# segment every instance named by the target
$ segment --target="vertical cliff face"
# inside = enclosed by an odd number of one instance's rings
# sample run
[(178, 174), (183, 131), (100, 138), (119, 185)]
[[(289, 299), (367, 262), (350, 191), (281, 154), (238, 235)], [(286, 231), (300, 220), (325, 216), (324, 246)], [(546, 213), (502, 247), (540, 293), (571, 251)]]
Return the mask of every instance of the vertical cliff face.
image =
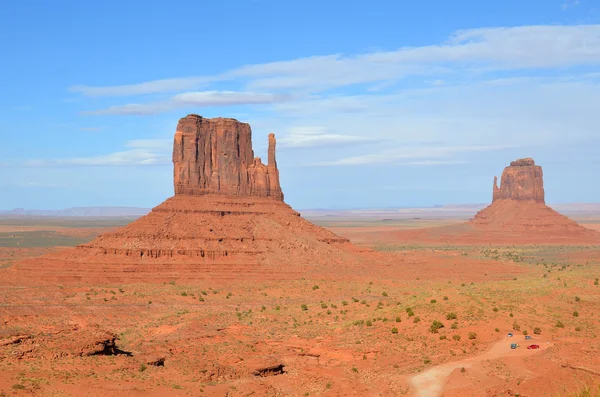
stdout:
[(543, 203), (545, 202), (545, 195), (543, 185), (543, 175), (542, 168), (536, 165), (533, 159), (532, 158), (521, 159), (511, 162), (510, 166), (506, 167), (502, 174), (500, 188), (497, 184), (497, 177), (494, 177), (493, 197), (493, 201), (505, 199), (516, 200), (531, 200)]
[(193, 114), (185, 117), (179, 121), (175, 135), (173, 153), (175, 194), (195, 195), (216, 194), (216, 195), (270, 197), (283, 200), (275, 157), (275, 137), (271, 133), (269, 137), (269, 163), (265, 166), (259, 158), (254, 158), (252, 146), (250, 125), (233, 119), (222, 118), (208, 119)]

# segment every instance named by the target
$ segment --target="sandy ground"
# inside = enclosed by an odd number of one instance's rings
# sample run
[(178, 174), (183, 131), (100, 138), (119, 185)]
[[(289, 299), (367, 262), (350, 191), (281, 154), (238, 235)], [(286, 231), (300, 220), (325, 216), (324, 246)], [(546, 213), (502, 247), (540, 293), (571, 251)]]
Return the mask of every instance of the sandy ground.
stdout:
[[(523, 337), (519, 338), (514, 337), (506, 337), (494, 344), (489, 350), (482, 354), (462, 360), (432, 367), (410, 378), (410, 382), (415, 392), (415, 397), (436, 397), (441, 396), (447, 379), (454, 370), (459, 369), (463, 372), (468, 368), (472, 368), (483, 361), (489, 360), (493, 360), (504, 357), (525, 357), (533, 355), (553, 346), (555, 344), (544, 339), (534, 338), (527, 340)], [(534, 344), (538, 345), (540, 349), (528, 349), (527, 347)], [(513, 343), (520, 345), (515, 349), (510, 348)]]
[[(0, 251), (4, 266), (0, 273), (0, 392), (7, 396), (382, 396), (542, 396), (568, 393), (600, 380), (594, 372), (600, 372), (600, 287), (594, 282), (600, 275), (600, 246), (525, 245), (521, 246), (420, 244), (395, 241), (374, 243), (366, 237), (361, 243), (379, 248), (386, 259), (356, 275), (344, 268), (321, 277), (302, 276), (289, 280), (244, 281), (211, 279), (172, 282), (167, 280), (150, 283), (73, 283), (55, 284), (15, 281), (12, 262), (19, 258), (40, 255), (46, 248), (5, 248)], [(381, 225), (344, 229), (352, 240), (361, 241), (358, 236), (385, 233)], [(536, 342), (543, 348), (534, 351), (525, 349), (527, 344)], [(516, 341), (521, 347), (511, 351), (509, 344)], [(525, 331), (534, 338), (531, 342), (523, 340)], [(432, 333), (434, 321), (444, 325)], [(509, 332), (516, 334), (512, 339), (504, 336)]]

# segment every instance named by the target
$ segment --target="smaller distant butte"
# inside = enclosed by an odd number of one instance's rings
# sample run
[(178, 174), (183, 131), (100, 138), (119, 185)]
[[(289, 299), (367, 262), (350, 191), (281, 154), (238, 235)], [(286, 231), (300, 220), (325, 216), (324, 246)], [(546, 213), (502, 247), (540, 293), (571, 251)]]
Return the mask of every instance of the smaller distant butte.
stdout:
[(504, 170), (501, 177), (501, 183), (499, 187), (497, 177), (494, 178), (492, 203), (480, 211), (469, 221), (463, 224), (409, 231), (399, 231), (394, 234), (395, 240), (416, 241), (431, 241), (458, 244), (548, 244), (558, 243), (563, 244), (600, 243), (600, 233), (582, 226), (546, 205), (542, 166), (536, 165), (532, 157), (514, 160)]

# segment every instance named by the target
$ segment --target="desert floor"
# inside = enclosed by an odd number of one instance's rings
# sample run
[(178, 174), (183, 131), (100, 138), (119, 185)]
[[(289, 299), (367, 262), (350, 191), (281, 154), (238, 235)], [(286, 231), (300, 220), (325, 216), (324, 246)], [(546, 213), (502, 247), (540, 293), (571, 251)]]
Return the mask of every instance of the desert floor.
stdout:
[[(460, 223), (462, 219), (385, 219), (362, 217), (332, 217), (313, 220), (358, 244), (383, 252), (392, 263), (385, 268), (374, 267), (368, 278), (349, 277), (345, 271), (338, 277), (260, 282), (226, 282), (208, 279), (200, 283), (166, 282), (151, 284), (75, 284), (51, 285), (13, 281), (10, 271), (16, 261), (88, 241), (96, 235), (127, 223), (128, 219), (0, 219), (0, 396), (399, 396), (564, 396), (600, 381), (600, 246), (564, 245), (440, 244), (394, 241), (392, 231)], [(599, 218), (590, 213), (575, 220), (598, 230)], [(529, 344), (538, 344), (541, 349), (527, 350)], [(520, 346), (511, 350), (511, 342)]]

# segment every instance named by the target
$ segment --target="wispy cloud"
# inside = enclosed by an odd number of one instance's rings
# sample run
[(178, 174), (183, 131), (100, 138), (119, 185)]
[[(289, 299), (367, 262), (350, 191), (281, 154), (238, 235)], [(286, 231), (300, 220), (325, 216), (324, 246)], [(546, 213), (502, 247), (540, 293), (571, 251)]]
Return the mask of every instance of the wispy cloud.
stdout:
[(128, 141), (125, 145), (128, 150), (121, 151), (99, 156), (75, 158), (53, 159), (36, 159), (26, 160), (23, 165), (29, 167), (59, 167), (82, 166), (136, 166), (159, 165), (170, 165), (171, 161), (170, 152), (172, 148), (172, 141), (163, 139), (148, 140), (136, 140)]
[(336, 146), (358, 144), (374, 141), (369, 137), (350, 135), (346, 135), (338, 133), (332, 133), (327, 128), (316, 126), (301, 126), (290, 128), (287, 135), (277, 141), (280, 147), (301, 148)]
[(561, 4), (561, 8), (564, 10), (575, 7), (579, 5), (580, 5), (580, 0), (563, 0), (565, 1)]
[(45, 182), (33, 181), (30, 181), (26, 182), (19, 182), (15, 184), (17, 187), (26, 188), (57, 188), (68, 187), (66, 186), (68, 185), (64, 184)]
[(465, 161), (452, 159), (451, 157), (456, 154), (468, 152), (475, 152), (499, 150), (513, 148), (509, 145), (487, 146), (483, 145), (481, 146), (426, 146), (419, 148), (413, 148), (389, 150), (384, 150), (376, 153), (344, 158), (331, 161), (314, 163), (313, 165), (322, 166), (342, 166), (396, 164), (397, 165), (433, 165), (456, 164), (462, 163)]
[(135, 84), (120, 85), (114, 86), (98, 87), (83, 85), (78, 85), (69, 87), (69, 92), (79, 93), (89, 97), (110, 96), (129, 96), (156, 93), (179, 91), (199, 88), (209, 83), (212, 79), (203, 77), (186, 77), (184, 78), (174, 78), (157, 80)]
[(168, 111), (181, 107), (203, 107), (264, 104), (268, 104), (287, 100), (287, 96), (279, 94), (244, 92), (222, 91), (205, 91), (201, 92), (189, 92), (176, 95), (172, 97), (167, 101), (144, 104), (132, 104), (112, 106), (106, 109), (82, 112), (87, 115), (152, 115)]
[[(165, 101), (145, 102), (141, 97), (129, 104), (119, 104), (85, 113), (99, 115), (152, 115), (178, 108), (196, 108), (216, 106), (256, 105), (248, 108), (249, 117), (261, 121), (252, 125), (256, 135), (275, 131), (281, 148), (310, 148), (327, 147), (326, 151), (311, 150), (310, 165), (329, 166), (374, 165), (429, 166), (458, 164), (485, 153), (506, 150), (517, 154), (522, 147), (559, 146), (569, 140), (584, 140), (596, 136), (600, 118), (594, 104), (600, 102), (600, 74), (589, 72), (589, 65), (600, 65), (600, 25), (579, 25), (575, 26), (533, 26), (472, 29), (455, 32), (444, 42), (432, 45), (353, 55), (334, 54), (244, 66), (215, 75), (159, 80), (138, 84), (103, 87), (77, 87), (70, 90), (89, 96), (118, 96), (173, 92)], [(166, 149), (144, 146), (140, 140), (118, 152), (94, 158), (47, 160), (45, 164), (112, 165), (170, 164), (170, 142), (164, 142)], [(289, 164), (306, 164), (306, 152), (288, 150)]]
[[(459, 73), (472, 73), (475, 67), (480, 71), (489, 71), (551, 68), (587, 64), (600, 64), (600, 25), (558, 26), (557, 25), (498, 28), (484, 28), (457, 31), (443, 44), (402, 48), (392, 51), (380, 51), (354, 56), (346, 56), (339, 54), (301, 58), (292, 60), (244, 66), (218, 75), (167, 79), (127, 85), (102, 87), (79, 86), (71, 87), (71, 91), (90, 96), (113, 96), (185, 91), (224, 81), (235, 81), (249, 91), (270, 91), (293, 90), (303, 92), (321, 92), (329, 89), (359, 84), (396, 81), (409, 76), (453, 75)], [(576, 5), (578, 1), (567, 1), (568, 6)]]

